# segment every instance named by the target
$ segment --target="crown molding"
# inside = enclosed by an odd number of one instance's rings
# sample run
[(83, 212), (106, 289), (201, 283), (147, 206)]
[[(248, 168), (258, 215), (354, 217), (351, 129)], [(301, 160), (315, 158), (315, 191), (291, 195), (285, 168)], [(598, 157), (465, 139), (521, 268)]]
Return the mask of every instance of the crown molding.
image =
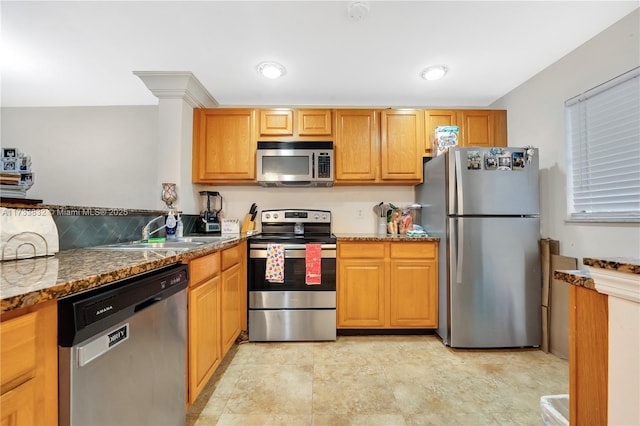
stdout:
[(150, 91), (154, 95), (160, 99), (182, 99), (194, 108), (209, 108), (218, 107), (218, 103), (207, 90), (191, 72), (165, 71), (133, 71), (133, 74), (139, 77)]

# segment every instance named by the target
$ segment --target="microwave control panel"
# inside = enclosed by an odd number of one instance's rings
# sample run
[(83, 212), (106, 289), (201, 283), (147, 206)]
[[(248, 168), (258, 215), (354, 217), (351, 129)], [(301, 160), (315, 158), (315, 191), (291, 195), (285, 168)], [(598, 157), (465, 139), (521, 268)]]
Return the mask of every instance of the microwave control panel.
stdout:
[(319, 152), (318, 155), (318, 165), (317, 169), (318, 173), (318, 178), (323, 178), (327, 179), (331, 178), (331, 155), (328, 153)]

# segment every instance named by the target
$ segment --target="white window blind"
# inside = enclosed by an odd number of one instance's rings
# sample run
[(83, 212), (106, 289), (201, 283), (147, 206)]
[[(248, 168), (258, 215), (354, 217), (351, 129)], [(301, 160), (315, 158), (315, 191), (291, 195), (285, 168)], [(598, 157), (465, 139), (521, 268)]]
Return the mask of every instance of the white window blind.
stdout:
[(567, 129), (568, 177), (568, 220), (612, 222), (640, 221), (640, 67), (639, 67), (565, 102)]

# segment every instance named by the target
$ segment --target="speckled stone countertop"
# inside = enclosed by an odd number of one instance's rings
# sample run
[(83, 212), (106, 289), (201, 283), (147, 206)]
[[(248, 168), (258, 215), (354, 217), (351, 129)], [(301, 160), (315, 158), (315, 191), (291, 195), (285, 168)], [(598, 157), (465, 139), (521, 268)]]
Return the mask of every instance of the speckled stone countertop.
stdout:
[(1, 313), (43, 302), (107, 284), (111, 282), (165, 266), (194, 259), (236, 245), (248, 237), (244, 235), (234, 239), (204, 245), (185, 251), (119, 250), (78, 249), (62, 251), (53, 256), (0, 262), (0, 277)]
[(416, 242), (439, 241), (440, 237), (432, 237), (428, 236), (424, 237), (411, 237), (401, 234), (389, 234), (383, 235), (372, 233), (371, 234), (365, 233), (335, 233), (338, 242), (345, 241), (380, 241), (384, 242), (389, 241)]
[(576, 270), (555, 270), (554, 273), (554, 278), (565, 282), (569, 284), (583, 287), (591, 289), (595, 289), (595, 282), (591, 277), (588, 271)]
[[(596, 259), (594, 258), (583, 258), (583, 264), (590, 267), (604, 269), (612, 271), (622, 272), (636, 274), (640, 274), (640, 259), (636, 258), (621, 258)], [(554, 278), (568, 283), (569, 284), (594, 289), (596, 288), (595, 282), (589, 271), (579, 270), (558, 270), (554, 272)]]
[(619, 272), (623, 272), (635, 274), (640, 274), (640, 258), (631, 258), (617, 257), (615, 258), (598, 259), (592, 258), (583, 258), (583, 264), (591, 267), (605, 269)]

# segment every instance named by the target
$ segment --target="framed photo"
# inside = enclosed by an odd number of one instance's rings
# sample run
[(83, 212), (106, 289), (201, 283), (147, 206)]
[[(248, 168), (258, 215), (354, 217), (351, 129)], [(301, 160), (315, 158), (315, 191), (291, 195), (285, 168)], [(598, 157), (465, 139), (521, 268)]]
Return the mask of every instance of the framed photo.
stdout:
[(17, 159), (12, 159), (4, 158), (2, 161), (2, 171), (13, 172), (17, 171), (18, 169), (18, 163)]
[(497, 157), (491, 153), (487, 153), (485, 157), (485, 169), (488, 170), (496, 170), (497, 168)]
[(17, 150), (14, 148), (2, 148), (2, 157), (5, 158), (16, 158), (17, 156)]
[(476, 151), (470, 151), (468, 152), (467, 153), (467, 169), (470, 170), (480, 170), (482, 161), (481, 157), (480, 152)]
[(524, 169), (525, 165), (525, 163), (524, 152), (514, 152), (512, 155), (512, 168), (515, 170), (519, 170)]
[(21, 175), (20, 184), (25, 186), (29, 186), (33, 184), (33, 177), (32, 173), (24, 173)]
[(512, 170), (512, 157), (509, 155), (501, 155), (497, 157), (498, 161), (498, 170)]

